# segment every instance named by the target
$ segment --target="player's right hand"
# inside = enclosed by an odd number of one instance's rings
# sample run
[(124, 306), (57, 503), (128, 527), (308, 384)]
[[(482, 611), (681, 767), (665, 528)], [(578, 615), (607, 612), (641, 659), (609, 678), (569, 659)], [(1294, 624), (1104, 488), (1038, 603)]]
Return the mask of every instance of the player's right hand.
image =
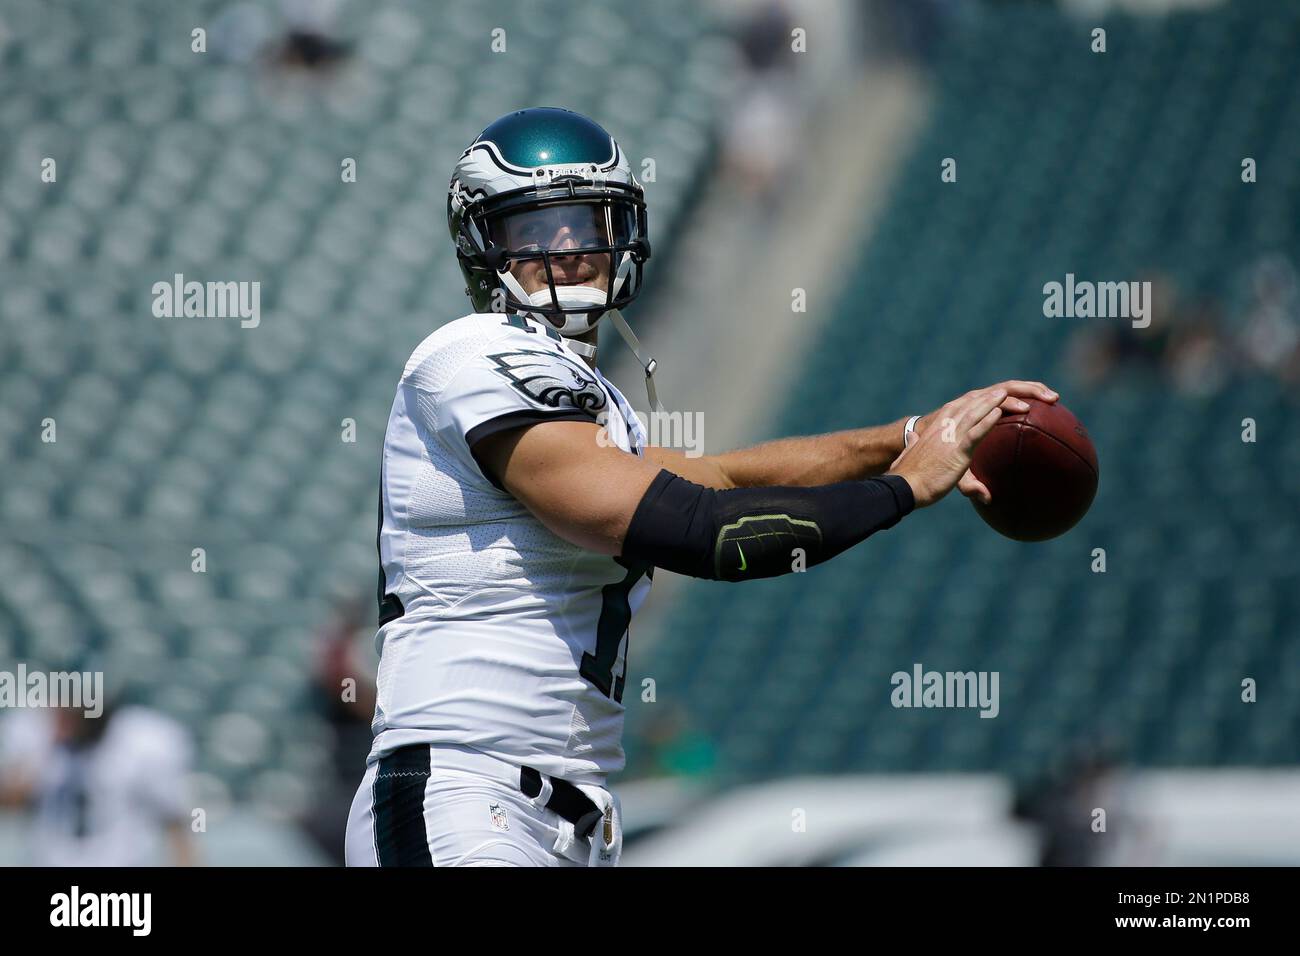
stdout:
[(891, 466), (889, 473), (903, 477), (912, 489), (916, 508), (925, 507), (940, 500), (966, 475), (975, 448), (1001, 417), (1001, 406), (1009, 393), (1004, 384), (971, 391), (946, 404), (931, 416), (924, 431), (914, 432), (909, 444)]

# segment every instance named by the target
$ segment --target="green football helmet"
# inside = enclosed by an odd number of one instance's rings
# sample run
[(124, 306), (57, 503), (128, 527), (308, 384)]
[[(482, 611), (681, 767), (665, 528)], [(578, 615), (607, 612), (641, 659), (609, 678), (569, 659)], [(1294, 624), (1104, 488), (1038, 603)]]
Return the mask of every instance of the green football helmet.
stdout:
[(575, 112), (556, 108), (532, 108), (506, 114), (485, 128), (458, 160), (449, 185), (448, 224), (469, 295), (477, 312), (499, 311), (532, 316), (569, 338), (592, 330), (605, 313), (628, 305), (641, 290), (643, 265), (650, 255), (643, 190), (616, 140), (598, 124)]

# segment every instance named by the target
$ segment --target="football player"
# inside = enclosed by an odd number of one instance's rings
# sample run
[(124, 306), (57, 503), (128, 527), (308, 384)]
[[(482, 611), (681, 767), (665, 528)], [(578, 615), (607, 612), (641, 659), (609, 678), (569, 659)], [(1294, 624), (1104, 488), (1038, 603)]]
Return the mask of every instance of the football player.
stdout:
[(168, 717), (143, 706), (115, 706), (111, 700), (97, 718), (75, 708), (19, 709), (0, 721), (0, 808), (28, 809), (32, 816), (23, 827), (30, 863), (37, 866), (110, 867), (169, 864), (186, 867), (196, 862), (196, 849), (189, 826), (193, 803), (189, 783), (193, 746), (187, 731)]
[(459, 158), (450, 184), (448, 223), (475, 312), (441, 327), (420, 344), (405, 366), (388, 422), (381, 468), (378, 670), (373, 749), (349, 816), (346, 850), (348, 865), (610, 865), (617, 861), (622, 841), (618, 806), (605, 781), (621, 769), (628, 623), (647, 595), (654, 568), (731, 583), (772, 576), (826, 561), (959, 486), (967, 495), (989, 496), (968, 471), (972, 449), (1005, 410), (1025, 411), (1025, 397), (1054, 401), (1057, 395), (1039, 382), (1008, 382), (966, 393), (933, 413), (873, 427), (771, 443), (698, 459), (650, 445), (627, 399), (595, 367), (597, 322), (607, 314), (637, 351), (619, 311), (637, 296), (650, 250), (643, 192), (616, 140), (593, 121), (568, 110), (541, 108), (514, 112), (489, 125)]

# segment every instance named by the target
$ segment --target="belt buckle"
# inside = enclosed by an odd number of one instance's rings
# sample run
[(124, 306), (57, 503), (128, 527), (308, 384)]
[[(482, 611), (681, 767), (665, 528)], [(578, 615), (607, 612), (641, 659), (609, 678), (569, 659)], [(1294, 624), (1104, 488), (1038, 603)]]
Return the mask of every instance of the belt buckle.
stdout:
[(575, 832), (579, 837), (586, 838), (590, 838), (594, 833), (596, 826), (605, 816), (604, 812), (598, 807), (584, 815), (574, 824)]

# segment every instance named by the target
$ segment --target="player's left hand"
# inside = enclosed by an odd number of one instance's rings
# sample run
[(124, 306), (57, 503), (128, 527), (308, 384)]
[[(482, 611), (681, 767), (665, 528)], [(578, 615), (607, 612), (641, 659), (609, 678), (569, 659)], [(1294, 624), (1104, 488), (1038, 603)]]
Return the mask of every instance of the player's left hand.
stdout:
[[(1007, 396), (1000, 405), (1003, 415), (1028, 413), (1030, 406), (1025, 400), (1030, 398), (1052, 404), (1059, 400), (1059, 393), (1042, 383), (1034, 381), (1008, 380), (995, 386), (1006, 390)], [(966, 497), (987, 504), (991, 502), (991, 495), (987, 487), (968, 470), (958, 482), (957, 490)], [(915, 432), (922, 432), (939, 412), (937, 410), (921, 418), (915, 427)]]

